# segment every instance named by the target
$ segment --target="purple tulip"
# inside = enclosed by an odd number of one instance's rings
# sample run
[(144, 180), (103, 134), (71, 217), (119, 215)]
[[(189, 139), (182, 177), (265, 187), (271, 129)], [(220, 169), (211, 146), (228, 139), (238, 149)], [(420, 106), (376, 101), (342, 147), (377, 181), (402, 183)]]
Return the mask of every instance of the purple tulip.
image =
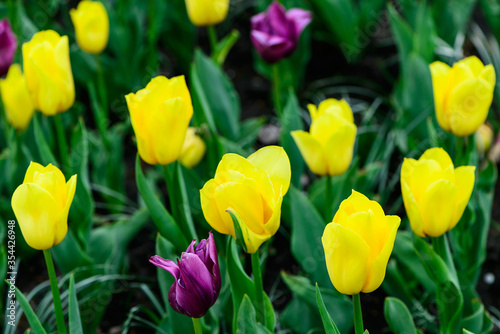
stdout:
[(269, 63), (275, 63), (291, 55), (296, 48), (301, 34), (305, 27), (310, 23), (312, 16), (310, 12), (299, 8), (293, 8), (288, 11), (278, 2), (274, 1), (268, 8), (267, 11), (253, 16), (251, 20), (251, 40), (262, 59)]
[(3, 19), (0, 23), (0, 77), (6, 74), (9, 68), (12, 63), (13, 59), (17, 46), (17, 41), (16, 37), (12, 31), (9, 21), (7, 19)]
[(210, 231), (208, 239), (204, 239), (194, 248), (196, 240), (193, 240), (185, 252), (182, 253), (181, 260), (177, 259), (177, 264), (169, 259), (164, 259), (157, 255), (151, 257), (149, 261), (157, 267), (164, 269), (174, 276), (175, 280), (170, 289), (168, 298), (171, 306), (176, 312), (195, 318), (201, 318), (217, 300), (221, 287), (221, 278), (216, 247), (212, 233)]

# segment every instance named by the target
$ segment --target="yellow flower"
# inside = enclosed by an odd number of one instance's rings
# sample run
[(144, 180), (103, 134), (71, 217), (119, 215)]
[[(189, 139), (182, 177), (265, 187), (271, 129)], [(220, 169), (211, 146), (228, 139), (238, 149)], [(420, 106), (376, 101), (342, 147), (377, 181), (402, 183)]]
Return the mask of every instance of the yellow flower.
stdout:
[(320, 104), (318, 108), (313, 105), (308, 105), (312, 121), (309, 133), (301, 130), (297, 131), (292, 131), (291, 134), (309, 168), (316, 174), (334, 176), (342, 174), (348, 169), (352, 159), (354, 145), (356, 136), (357, 128), (354, 122), (352, 110), (345, 100), (327, 99)]
[(186, 0), (186, 6), (189, 18), (194, 25), (198, 26), (202, 26), (215, 25), (225, 20), (228, 12), (229, 6), (229, 0)]
[(35, 249), (42, 250), (48, 249), (58, 244), (63, 240), (67, 233), (68, 226), (67, 221), (69, 211), (75, 192), (77, 179), (77, 175), (73, 175), (66, 184), (65, 178), (61, 171), (56, 167), (50, 164), (45, 167), (37, 163), (31, 162), (24, 179), (23, 183), (15, 191), (12, 198), (12, 207), (24, 237), (29, 246)]
[(187, 131), (186, 135), (179, 159), (182, 164), (188, 168), (192, 168), (196, 166), (200, 162), (204, 155), (206, 151), (206, 145), (202, 138), (196, 134), (196, 128), (189, 127)]
[(24, 72), (32, 98), (36, 108), (46, 115), (49, 116), (68, 110), (74, 104), (75, 94), (74, 84), (69, 55), (69, 46), (67, 36), (61, 36), (56, 32), (52, 30), (37, 32), (30, 41), (23, 44), (22, 48)]
[(405, 159), (402, 166), (401, 175), (401, 181), (402, 193), (405, 207), (413, 232), (422, 237), (438, 237), (455, 227), (462, 215), (470, 198), (473, 189), (475, 176), (475, 166), (463, 166), (455, 169), (452, 161), (446, 151), (441, 148), (431, 148), (424, 152), (418, 161), (414, 159)]
[(144, 161), (152, 165), (157, 164), (166, 165), (177, 160), (181, 152), (186, 134), (193, 112), (193, 107), (190, 93), (187, 87), (184, 76), (180, 76), (169, 79), (163, 76), (159, 76), (152, 79), (145, 89), (139, 90), (136, 94), (130, 93), (126, 97), (133, 127), (137, 140), (139, 154)]
[(200, 192), (202, 209), (207, 222), (218, 232), (236, 237), (232, 218), (227, 211), (231, 211), (238, 215), (241, 221), (241, 230), (248, 253), (255, 253), (261, 244), (273, 236), (279, 228), (280, 222), (282, 200), (289, 188), (291, 173), (289, 158), (283, 148), (275, 146), (268, 146), (257, 151), (246, 159), (236, 154), (225, 154), (217, 167), (215, 177), (207, 182)]
[(382, 208), (377, 202), (369, 200), (366, 196), (353, 190), (351, 196), (342, 202), (332, 221), (325, 228), (322, 238), (328, 272), (331, 280), (336, 289), (343, 294), (352, 295), (362, 292), (367, 293), (371, 292), (378, 288), (384, 280), (387, 263), (391, 254), (400, 220), (398, 216), (386, 216)]
[(21, 130), (26, 129), (30, 122), (35, 110), (34, 107), (33, 102), (29, 93), (25, 77), (24, 77), (18, 64), (12, 64), (10, 67), (5, 79), (0, 79), (0, 92), (8, 122), (16, 129)]
[(485, 123), (480, 126), (476, 132), (475, 141), (476, 147), (478, 151), (479, 152), (484, 155), (490, 148), (493, 140), (494, 135), (493, 130), (490, 125), (489, 125)]
[(467, 136), (473, 134), (486, 119), (492, 102), (494, 88), (496, 80), (495, 71), (491, 64), (486, 66), (475, 56), (470, 56), (456, 63), (451, 67), (444, 63), (437, 61), (430, 65), (430, 69), (432, 77), (436, 117), (441, 127), (446, 131), (454, 134), (458, 136)]
[(71, 9), (70, 12), (71, 19), (75, 28), (76, 39), (78, 44), (83, 51), (93, 54), (100, 54), (105, 48), (108, 42), (109, 36), (109, 20), (108, 15), (104, 6), (101, 2), (83, 0), (78, 5), (76, 9)]

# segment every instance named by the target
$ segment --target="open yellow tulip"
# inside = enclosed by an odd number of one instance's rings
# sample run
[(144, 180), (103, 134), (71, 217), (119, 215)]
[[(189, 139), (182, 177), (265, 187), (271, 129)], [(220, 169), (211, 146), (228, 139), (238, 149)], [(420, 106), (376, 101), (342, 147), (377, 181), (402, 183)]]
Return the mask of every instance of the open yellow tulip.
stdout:
[(238, 215), (241, 220), (241, 229), (248, 254), (256, 253), (261, 244), (273, 236), (280, 226), (281, 208), (283, 197), (288, 190), (291, 176), (291, 170), (289, 158), (283, 148), (275, 146), (268, 146), (257, 151), (246, 159), (236, 154), (225, 154), (217, 167), (215, 177), (207, 182), (200, 191), (202, 209), (207, 222), (218, 232), (236, 237), (232, 218), (227, 211), (231, 211)]
[(64, 176), (60, 170), (51, 164), (45, 167), (37, 163), (32, 162), (27, 170), (23, 183), (15, 191), (12, 198), (12, 207), (19, 224), (22, 233), (29, 246), (35, 249), (42, 250), (46, 250), (58, 244), (63, 240), (67, 233), (68, 226), (67, 221), (69, 211), (76, 189), (77, 175), (73, 175), (66, 183)]
[(438, 237), (455, 227), (462, 216), (472, 193), (475, 179), (475, 166), (463, 166), (455, 169), (452, 161), (446, 151), (441, 148), (432, 148), (425, 151), (419, 160), (411, 159), (405, 159), (402, 166), (401, 175), (401, 185), (403, 198), (406, 211), (409, 218), (412, 230), (421, 237)]

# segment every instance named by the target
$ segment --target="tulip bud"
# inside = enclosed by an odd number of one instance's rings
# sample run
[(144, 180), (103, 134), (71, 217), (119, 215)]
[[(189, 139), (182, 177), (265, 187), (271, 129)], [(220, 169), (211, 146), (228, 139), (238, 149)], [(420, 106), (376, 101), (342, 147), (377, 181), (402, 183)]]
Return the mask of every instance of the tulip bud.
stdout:
[(26, 129), (30, 122), (35, 110), (28, 88), (25, 78), (21, 72), (20, 66), (17, 64), (13, 64), (9, 70), (6, 79), (0, 79), (0, 92), (8, 122), (17, 130), (22, 130)]
[(31, 40), (22, 46), (24, 72), (33, 101), (37, 109), (47, 116), (51, 116), (69, 109), (73, 105), (75, 97), (75, 90), (69, 55), (69, 44), (67, 36), (61, 36), (56, 32), (52, 30), (47, 30), (36, 33)]
[(84, 0), (78, 4), (77, 9), (71, 9), (70, 12), (71, 19), (75, 28), (76, 39), (78, 44), (83, 51), (93, 54), (100, 54), (105, 48), (108, 42), (109, 36), (109, 20), (108, 15), (104, 6), (101, 2)]
[(342, 202), (331, 223), (326, 226), (322, 238), (322, 243), (324, 248), (327, 268), (332, 283), (339, 292), (349, 295), (354, 295), (361, 292), (368, 293), (378, 288), (384, 280), (387, 264), (391, 254), (399, 225), (401, 220), (398, 216), (386, 216), (382, 208), (377, 202), (369, 200), (366, 196), (353, 190), (351, 196)]
[(441, 148), (432, 148), (425, 151), (419, 160), (411, 159), (405, 159), (402, 165), (401, 176), (401, 185), (403, 198), (406, 211), (409, 218), (412, 230), (421, 237), (438, 237), (455, 227), (462, 216), (473, 190), (475, 175), (475, 166), (463, 166), (455, 169), (452, 161), (446, 151)]
[(443, 129), (458, 136), (468, 136), (474, 133), (486, 120), (492, 101), (494, 88), (496, 80), (495, 71), (491, 64), (486, 66), (475, 56), (471, 56), (456, 63), (450, 68), (447, 64), (437, 61), (430, 65), (434, 93), (435, 111), (438, 122)]
[(152, 79), (146, 87), (135, 94), (131, 93), (125, 97), (127, 102), (132, 124), (137, 140), (139, 154), (144, 161), (153, 165), (157, 164), (166, 165), (177, 160), (181, 152), (186, 134), (193, 112), (193, 107), (191, 97), (183, 75), (169, 79), (163, 76), (159, 76)]
[(22, 233), (29, 246), (35, 249), (42, 250), (48, 249), (58, 244), (63, 240), (67, 233), (68, 226), (67, 221), (69, 211), (75, 192), (77, 179), (77, 175), (73, 175), (66, 184), (65, 178), (61, 171), (56, 167), (50, 164), (45, 167), (37, 163), (31, 162), (24, 179), (23, 184), (16, 189), (12, 197), (12, 208), (17, 219)]
[(9, 21), (6, 19), (0, 20), (0, 76), (5, 75), (13, 61), (13, 59), (17, 46), (17, 41), (16, 37), (12, 31)]
[(225, 154), (218, 166), (214, 178), (208, 181), (200, 192), (202, 209), (206, 220), (218, 232), (236, 237), (233, 221), (228, 209), (237, 214), (241, 221), (240, 226), (248, 253), (255, 253), (261, 244), (273, 236), (279, 228), (280, 222), (282, 200), (289, 187), (291, 175), (291, 170), (289, 158), (283, 148), (275, 146), (268, 146), (257, 151), (246, 159), (236, 154)]
[(181, 260), (177, 259), (177, 264), (169, 259), (164, 259), (157, 255), (151, 257), (149, 261), (156, 266), (165, 270), (174, 276), (175, 280), (170, 289), (168, 297), (171, 307), (177, 312), (193, 318), (202, 318), (210, 308), (216, 301), (219, 295), (221, 287), (221, 277), (216, 246), (212, 233), (209, 231), (209, 237), (200, 241), (198, 245), (194, 247), (196, 240), (193, 240), (186, 251), (181, 254)]
[(227, 16), (229, 7), (229, 0), (186, 0), (185, 2), (189, 18), (192, 23), (197, 26), (204, 26), (215, 25), (220, 23), (225, 20)]
[(308, 106), (312, 121), (309, 133), (301, 130), (290, 132), (295, 141), (306, 163), (313, 172), (318, 175), (327, 175), (334, 176), (342, 174), (348, 169), (351, 163), (356, 136), (357, 128), (354, 122), (352, 110), (345, 100), (328, 99), (320, 103), (318, 108), (312, 104)]
[(265, 12), (255, 15), (251, 20), (251, 39), (254, 46), (263, 60), (269, 63), (275, 63), (291, 55), (297, 47), (301, 33), (305, 29), (312, 19), (311, 12), (298, 8), (294, 8), (287, 11), (278, 1), (273, 1)]
[(483, 154), (483, 155), (487, 153), (491, 146), (493, 139), (494, 134), (492, 129), (491, 126), (486, 123), (485, 123), (480, 126), (476, 132), (475, 141), (476, 147), (479, 153)]
[(202, 159), (206, 151), (206, 145), (202, 138), (196, 134), (196, 128), (189, 127), (187, 131), (183, 146), (179, 157), (179, 161), (186, 167), (191, 169), (197, 165)]

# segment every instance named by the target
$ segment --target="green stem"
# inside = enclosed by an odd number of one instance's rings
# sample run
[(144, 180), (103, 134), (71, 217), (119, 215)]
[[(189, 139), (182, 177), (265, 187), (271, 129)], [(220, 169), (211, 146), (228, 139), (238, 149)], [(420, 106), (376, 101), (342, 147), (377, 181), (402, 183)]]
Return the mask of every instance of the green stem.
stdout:
[(100, 55), (96, 55), (97, 71), (98, 78), (97, 79), (97, 86), (99, 91), (99, 95), (103, 113), (106, 117), (105, 116), (105, 120), (107, 120), (107, 112), (108, 108), (107, 93), (104, 75), (103, 69), (102, 68), (101, 59)]
[(203, 333), (201, 323), (200, 318), (192, 318), (195, 334), (201, 334)]
[(217, 44), (218, 44), (217, 40), (217, 36), (215, 28), (213, 25), (211, 25), (207, 27), (210, 43), (212, 54), (212, 58), (215, 62), (217, 55)]
[(50, 283), (51, 288), (53, 296), (53, 301), (55, 312), (57, 325), (58, 333), (65, 334), (66, 332), (66, 328), (64, 320), (64, 317), (62, 309), (62, 305), (54, 266), (51, 254), (50, 249), (46, 250), (43, 250), (44, 255), (48, 271)]
[(441, 236), (433, 238), (431, 238), (434, 251), (441, 257), (446, 264), (458, 284), (457, 272), (453, 260), (446, 233)]
[(332, 208), (333, 204), (333, 177), (327, 175), (326, 178), (325, 205), (324, 204), (325, 213), (325, 219), (328, 224), (333, 218)]
[(170, 206), (171, 213), (174, 217), (175, 220), (179, 223), (180, 223), (178, 212), (177, 208), (175, 204), (175, 188), (173, 176), (170, 170), (170, 166), (173, 165), (175, 169), (175, 165), (171, 164), (167, 165), (162, 165), (162, 167), (166, 184)]
[(463, 143), (462, 138), (458, 137), (455, 136), (456, 143), (455, 152), (455, 167), (460, 166), (462, 165), (463, 151)]
[(354, 321), (355, 333), (356, 334), (363, 334), (364, 330), (364, 328), (362, 316), (362, 312), (360, 299), (360, 295), (359, 293), (352, 296), (353, 300)]
[(265, 316), (264, 295), (263, 282), (262, 278), (260, 262), (258, 250), (255, 253), (251, 254), (251, 261), (254, 280), (255, 287), (256, 291), (256, 299), (257, 305), (256, 309), (257, 315), (257, 321), (258, 321), (265, 325), (265, 321), (266, 317)]
[(280, 80), (279, 73), (278, 64), (274, 64), (273, 66), (272, 64), (273, 70), (273, 96), (275, 107), (279, 116), (282, 112), (281, 100), (280, 95)]
[(53, 116), (55, 124), (56, 130), (57, 140), (59, 148), (60, 154), (60, 160), (61, 166), (63, 170), (66, 174), (70, 172), (70, 167), (68, 151), (68, 146), (63, 127), (61, 114), (56, 114), (58, 115)]

